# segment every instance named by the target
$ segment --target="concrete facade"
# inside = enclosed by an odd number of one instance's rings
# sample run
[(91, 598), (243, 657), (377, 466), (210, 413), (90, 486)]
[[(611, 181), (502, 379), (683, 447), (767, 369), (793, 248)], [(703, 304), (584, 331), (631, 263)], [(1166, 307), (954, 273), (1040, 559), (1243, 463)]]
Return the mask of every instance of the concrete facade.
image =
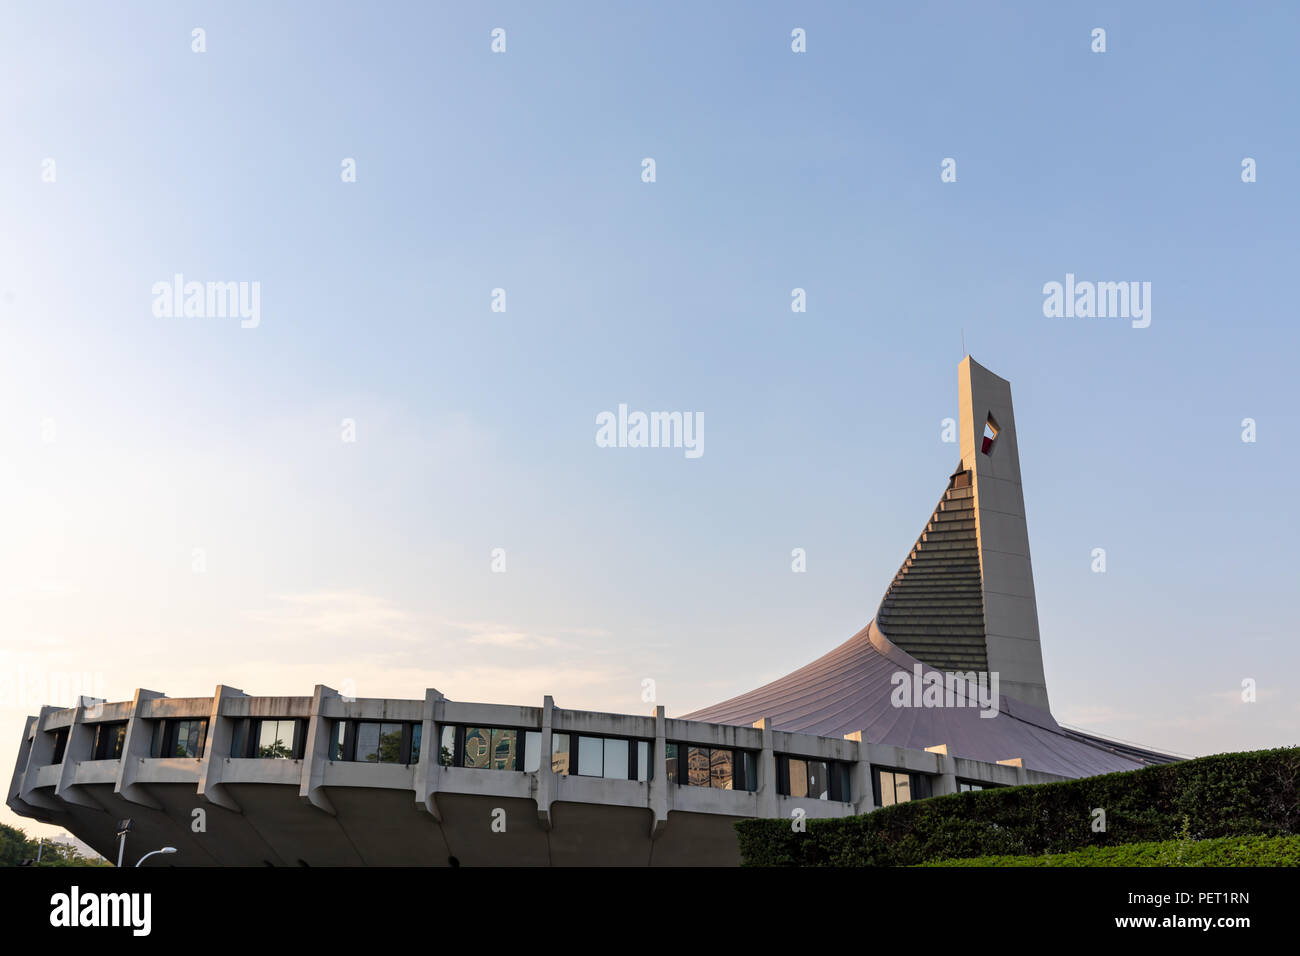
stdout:
[[(15, 812), (66, 828), (107, 858), (116, 859), (116, 822), (129, 816), (135, 824), (128, 838), (127, 861), (162, 846), (175, 846), (179, 854), (153, 857), (144, 865), (736, 865), (739, 858), (733, 821), (751, 817), (835, 817), (873, 811), (872, 767), (925, 775), (935, 795), (956, 792), (959, 779), (991, 786), (1046, 782), (1065, 778), (1016, 766), (951, 757), (942, 746), (918, 751), (872, 743), (860, 732), (839, 738), (779, 732), (766, 720), (750, 728), (665, 718), (662, 706), (646, 717), (559, 709), (548, 696), (539, 707), (453, 702), (431, 689), (423, 700), (345, 699), (328, 687), (317, 686), (311, 697), (251, 697), (221, 685), (211, 698), (170, 698), (141, 689), (132, 700), (110, 704), (86, 698), (72, 708), (46, 708), (28, 720), (6, 800)], [(434, 743), (443, 724), (507, 727), (540, 731), (542, 755), (550, 754), (552, 733), (592, 734), (649, 740), (653, 768), (646, 782), (557, 774), (545, 759), (535, 772), (441, 766)], [(419, 760), (409, 765), (330, 760), (322, 743), (332, 737), (334, 721), (351, 719), (419, 722), (425, 730)], [(664, 759), (668, 742), (744, 749), (757, 754), (758, 782), (753, 792), (671, 783)], [(248, 716), (300, 718), (307, 722), (303, 759), (235, 758), (226, 754), (234, 721)], [(778, 754), (848, 764), (852, 783), (847, 802), (779, 795), (774, 770)], [(158, 719), (207, 718), (209, 742), (200, 758), (150, 757), (148, 744)], [(96, 725), (127, 720), (126, 746), (120, 759), (94, 760), (90, 749)], [(62, 729), (71, 730), (62, 761), (53, 762), (55, 739)]]

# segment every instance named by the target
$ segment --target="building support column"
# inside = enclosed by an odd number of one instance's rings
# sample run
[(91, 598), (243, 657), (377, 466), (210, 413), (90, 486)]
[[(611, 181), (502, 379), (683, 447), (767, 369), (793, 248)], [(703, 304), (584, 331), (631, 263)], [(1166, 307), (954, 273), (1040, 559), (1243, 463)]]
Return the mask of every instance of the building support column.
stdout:
[(55, 798), (86, 808), (103, 811), (102, 807), (74, 783), (77, 767), (80, 762), (93, 760), (97, 725), (85, 723), (86, 715), (100, 713), (105, 700), (84, 696), (79, 698), (69, 730), (59, 781), (55, 788)]
[(144, 760), (150, 757), (153, 737), (153, 722), (143, 716), (152, 701), (167, 696), (163, 693), (140, 688), (135, 693), (125, 736), (122, 755), (114, 788), (115, 794), (126, 801), (157, 810), (163, 810), (162, 804), (143, 786), (135, 782)]
[(650, 837), (653, 841), (662, 835), (667, 826), (669, 810), (669, 790), (670, 784), (667, 774), (666, 745), (666, 723), (664, 705), (657, 705), (652, 713), (655, 719), (655, 739), (651, 757), (654, 767), (649, 780), (649, 806), (651, 813)]
[(330, 758), (330, 720), (322, 716), (323, 704), (325, 700), (339, 697), (338, 692), (323, 685), (316, 685), (314, 689), (305, 745), (300, 792), (300, 797), (315, 807), (333, 816), (337, 814), (323, 787), (325, 768)]
[(211, 803), (236, 813), (242, 813), (241, 808), (225, 789), (221, 782), (226, 761), (231, 753), (233, 733), (233, 721), (221, 714), (222, 701), (226, 698), (247, 696), (240, 689), (218, 684), (215, 691), (209, 716), (207, 738), (200, 764), (197, 793)]

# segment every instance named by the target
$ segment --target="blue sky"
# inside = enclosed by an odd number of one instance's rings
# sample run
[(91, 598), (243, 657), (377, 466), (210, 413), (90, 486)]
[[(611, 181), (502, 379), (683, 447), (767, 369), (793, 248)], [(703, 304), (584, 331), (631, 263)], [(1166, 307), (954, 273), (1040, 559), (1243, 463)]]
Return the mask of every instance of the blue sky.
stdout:
[[(1047, 680), (1059, 720), (1185, 754), (1296, 744), (1300, 724), (1295, 571), (1297, 173), (1297, 9), (1161, 4), (606, 4), (342, 5), (22, 3), (3, 12), (0, 272), (2, 573), (0, 763), (11, 765), (30, 695), (79, 673), (113, 700), (143, 685), (175, 696), (208, 695), (219, 681), (259, 694), (300, 694), (352, 680), (359, 696), (419, 697), (431, 685), (456, 698), (639, 712), (646, 677), (671, 716), (728, 697), (803, 665), (867, 623), (959, 459), (939, 423), (956, 412), (956, 368), (965, 347), (1014, 387)], [(618, 406), (703, 413), (706, 451), (596, 448), (594, 416)], [(1065, 277), (1152, 283), (1152, 322), (1044, 318), (1042, 286)], [(150, 287), (179, 273), (192, 280), (260, 282), (261, 320), (155, 317)], [(943, 158), (957, 160), (957, 183), (939, 182)], [(807, 30), (807, 53), (790, 52), (792, 28)], [(1107, 52), (1090, 52), (1092, 28), (1107, 29)], [(1258, 702), (1239, 701), (1244, 678), (1258, 680)], [(794, 547), (808, 552), (808, 573), (790, 572)], [(491, 289), (507, 289), (507, 312), (490, 311)], [(807, 289), (807, 313), (790, 312), (794, 287)], [(1258, 182), (1241, 182), (1242, 158), (1256, 159)], [(506, 53), (490, 52), (492, 28), (506, 29)], [(1091, 572), (1093, 548), (1107, 549), (1107, 573)], [(655, 158), (657, 181), (641, 182), (642, 158)], [(490, 572), (491, 549), (501, 547), (508, 572)], [(1240, 440), (1245, 417), (1257, 420), (1257, 442)], [(193, 28), (206, 30), (206, 53), (191, 52)]]

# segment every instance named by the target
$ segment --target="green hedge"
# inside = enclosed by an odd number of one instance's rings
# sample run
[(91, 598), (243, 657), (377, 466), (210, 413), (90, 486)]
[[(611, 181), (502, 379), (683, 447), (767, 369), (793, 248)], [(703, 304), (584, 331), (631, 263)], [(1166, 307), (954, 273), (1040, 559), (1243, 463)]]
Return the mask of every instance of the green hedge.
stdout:
[[(1057, 783), (982, 790), (904, 803), (859, 816), (806, 821), (806, 832), (794, 832), (789, 820), (747, 820), (736, 823), (743, 865), (755, 866), (905, 866), (949, 858), (1060, 853), (1084, 847), (1165, 841), (1184, 837), (1196, 840), (1235, 836), (1278, 836), (1300, 834), (1300, 747), (1223, 755)], [(1106, 809), (1106, 832), (1092, 832), (1092, 810), (1099, 807)]]
[(1117, 846), (1096, 846), (1064, 853), (1035, 856), (989, 856), (922, 863), (922, 867), (1203, 867), (1300, 866), (1300, 836), (1276, 837), (1233, 837), (1196, 841), (1179, 840), (1139, 843)]

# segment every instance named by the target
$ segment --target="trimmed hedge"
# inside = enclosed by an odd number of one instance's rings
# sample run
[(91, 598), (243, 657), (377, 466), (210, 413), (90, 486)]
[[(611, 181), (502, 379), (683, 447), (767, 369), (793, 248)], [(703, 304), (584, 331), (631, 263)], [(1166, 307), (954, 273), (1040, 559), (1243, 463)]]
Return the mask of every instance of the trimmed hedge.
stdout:
[(920, 863), (921, 867), (1215, 867), (1300, 866), (1300, 836), (1276, 837), (1233, 837), (1196, 841), (1179, 840), (1086, 848), (1065, 853), (1036, 856), (991, 856)]
[[(899, 804), (855, 817), (806, 820), (806, 832), (794, 832), (789, 820), (746, 820), (736, 823), (743, 866), (907, 866), (949, 858), (1060, 853), (1088, 846), (1110, 846), (1188, 838), (1194, 840), (1239, 836), (1282, 836), (1300, 834), (1300, 747), (1226, 754), (1076, 780), (962, 793)], [(1093, 808), (1106, 810), (1106, 832), (1092, 832)]]

